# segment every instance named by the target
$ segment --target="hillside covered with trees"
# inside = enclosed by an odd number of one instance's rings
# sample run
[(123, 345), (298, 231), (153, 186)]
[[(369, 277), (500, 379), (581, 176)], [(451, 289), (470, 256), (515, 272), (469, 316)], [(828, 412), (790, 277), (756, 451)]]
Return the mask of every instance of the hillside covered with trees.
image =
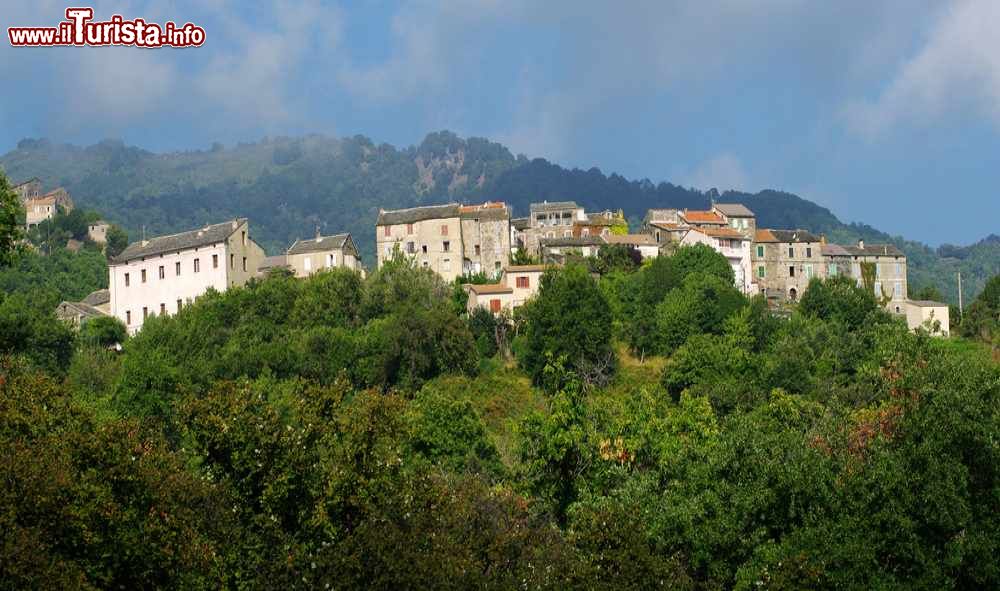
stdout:
[[(466, 313), (463, 291), (400, 257), (365, 277), (337, 268), (299, 280), (282, 271), (220, 294), (211, 291), (172, 317), (151, 317), (133, 338), (113, 319), (92, 320), (77, 334), (55, 319), (52, 309), (22, 293), (0, 293), (0, 524), (0, 579), (11, 588), (649, 589), (983, 589), (1000, 587), (1000, 511), (1000, 363), (1000, 277), (976, 301), (976, 340), (938, 339), (910, 331), (850, 279), (814, 280), (789, 319), (771, 317), (761, 299), (748, 300), (732, 287), (732, 271), (721, 256), (699, 244), (638, 267), (626, 257), (550, 269), (543, 277), (538, 296), (512, 314)], [(120, 354), (107, 345), (125, 341)]]
[(503, 200), (513, 205), (516, 214), (525, 215), (530, 201), (573, 199), (592, 210), (622, 208), (634, 225), (650, 207), (705, 208), (712, 199), (745, 203), (757, 214), (761, 227), (801, 228), (826, 235), (832, 241), (852, 242), (862, 237), (870, 242), (889, 241), (902, 248), (909, 258), (911, 288), (935, 287), (949, 302), (957, 304), (956, 274), (961, 270), (966, 298), (971, 300), (998, 269), (1000, 242), (995, 235), (963, 248), (947, 245), (937, 249), (883, 233), (868, 225), (842, 223), (829, 210), (792, 194), (766, 190), (756, 194), (703, 192), (670, 184), (628, 179), (598, 170), (569, 170), (543, 160), (515, 156), (503, 145), (480, 138), (463, 139), (449, 132), (430, 133), (420, 145), (401, 149), (363, 137), (335, 138), (314, 135), (296, 138), (269, 138), (228, 148), (218, 144), (211, 149), (157, 154), (109, 140), (85, 148), (43, 140), (21, 140), (16, 149), (0, 157), (0, 165), (15, 182), (37, 175), (48, 186), (64, 186), (78, 203), (125, 227), (131, 237), (178, 231), (236, 216), (249, 216), (255, 236), (270, 253), (282, 252), (294, 239), (312, 235), (317, 227), (328, 233), (351, 231), (370, 265), (374, 250), (373, 224), (379, 207), (400, 208), (452, 199), (464, 201)]

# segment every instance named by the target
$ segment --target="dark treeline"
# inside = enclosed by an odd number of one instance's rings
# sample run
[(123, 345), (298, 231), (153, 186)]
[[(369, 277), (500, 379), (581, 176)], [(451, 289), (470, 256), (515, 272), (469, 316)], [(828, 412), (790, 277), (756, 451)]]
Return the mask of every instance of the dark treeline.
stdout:
[[(1000, 277), (975, 302), (975, 339), (937, 339), (909, 331), (850, 280), (814, 281), (789, 319), (773, 318), (762, 304), (734, 292), (727, 262), (706, 247), (686, 247), (639, 267), (626, 255), (553, 269), (544, 275), (537, 298), (510, 314), (466, 313), (462, 290), (399, 258), (365, 278), (345, 270), (324, 271), (302, 281), (279, 273), (221, 294), (210, 292), (173, 317), (151, 318), (137, 335), (126, 340), (117, 321), (89, 322), (75, 335), (44, 307), (28, 305), (22, 295), (0, 295), (0, 526), (0, 580), (4, 588), (306, 588), (867, 589), (982, 589), (999, 587), (1000, 368), (990, 353), (999, 349)], [(106, 348), (124, 339), (121, 354)]]

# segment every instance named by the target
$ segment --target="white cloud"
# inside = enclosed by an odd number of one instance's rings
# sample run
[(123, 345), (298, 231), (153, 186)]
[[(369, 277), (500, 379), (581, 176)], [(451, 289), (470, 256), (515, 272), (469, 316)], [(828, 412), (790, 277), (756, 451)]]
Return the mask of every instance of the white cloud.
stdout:
[(732, 189), (734, 190), (751, 191), (749, 176), (741, 161), (731, 153), (722, 153), (703, 162), (688, 174), (683, 176), (680, 184), (703, 190), (715, 188), (722, 192)]
[(853, 101), (846, 109), (847, 122), (855, 132), (870, 138), (878, 137), (901, 123), (936, 119), (950, 114), (981, 115), (991, 119), (1000, 127), (1000, 37), (995, 32), (1000, 19), (1000, 4), (994, 0), (965, 0), (950, 5), (935, 25), (926, 43), (913, 58), (904, 63), (883, 92), (874, 101)]

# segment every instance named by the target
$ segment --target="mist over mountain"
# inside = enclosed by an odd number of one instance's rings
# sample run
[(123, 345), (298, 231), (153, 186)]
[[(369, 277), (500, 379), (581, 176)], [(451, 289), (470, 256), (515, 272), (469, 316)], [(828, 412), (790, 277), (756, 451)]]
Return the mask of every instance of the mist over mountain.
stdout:
[(339, 138), (317, 135), (269, 138), (230, 147), (215, 144), (209, 149), (158, 154), (111, 139), (86, 147), (28, 138), (0, 158), (0, 164), (14, 183), (37, 175), (46, 187), (65, 186), (79, 206), (95, 210), (127, 228), (131, 237), (174, 232), (237, 216), (249, 216), (254, 237), (272, 254), (282, 252), (294, 239), (321, 233), (351, 232), (370, 267), (374, 257), (374, 222), (379, 208), (401, 208), (452, 200), (467, 202), (501, 200), (511, 203), (516, 215), (527, 215), (528, 203), (544, 200), (575, 200), (589, 210), (622, 208), (635, 229), (645, 210), (652, 207), (707, 208), (712, 200), (743, 203), (756, 213), (760, 227), (799, 228), (825, 234), (831, 242), (852, 242), (860, 238), (873, 242), (892, 242), (908, 254), (911, 289), (933, 284), (952, 302), (957, 302), (956, 273), (962, 272), (965, 297), (971, 299), (1000, 265), (1000, 239), (995, 234), (968, 246), (942, 245), (937, 249), (882, 232), (867, 224), (844, 223), (826, 208), (791, 193), (766, 190), (757, 193), (702, 191), (668, 183), (629, 179), (597, 169), (567, 169), (541, 158), (531, 159), (513, 153), (501, 144), (482, 138), (462, 138), (448, 131), (429, 133), (419, 145), (399, 148), (361, 136)]

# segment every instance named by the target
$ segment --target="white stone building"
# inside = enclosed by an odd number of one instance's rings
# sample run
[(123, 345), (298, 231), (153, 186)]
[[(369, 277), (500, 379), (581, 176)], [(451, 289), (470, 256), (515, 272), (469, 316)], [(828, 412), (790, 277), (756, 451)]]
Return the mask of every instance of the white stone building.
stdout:
[(264, 250), (251, 239), (247, 220), (242, 218), (181, 233), (158, 237), (133, 243), (109, 264), (110, 312), (126, 325), (130, 334), (137, 332), (150, 315), (174, 314), (211, 288), (221, 292), (233, 286), (240, 286), (256, 275), (258, 267), (265, 257)]
[(724, 256), (732, 267), (734, 274), (734, 284), (743, 294), (755, 294), (757, 290), (751, 276), (751, 254), (750, 247), (751, 241), (743, 235), (740, 231), (730, 227), (707, 227), (690, 228), (685, 234), (681, 241), (681, 245), (706, 244)]

